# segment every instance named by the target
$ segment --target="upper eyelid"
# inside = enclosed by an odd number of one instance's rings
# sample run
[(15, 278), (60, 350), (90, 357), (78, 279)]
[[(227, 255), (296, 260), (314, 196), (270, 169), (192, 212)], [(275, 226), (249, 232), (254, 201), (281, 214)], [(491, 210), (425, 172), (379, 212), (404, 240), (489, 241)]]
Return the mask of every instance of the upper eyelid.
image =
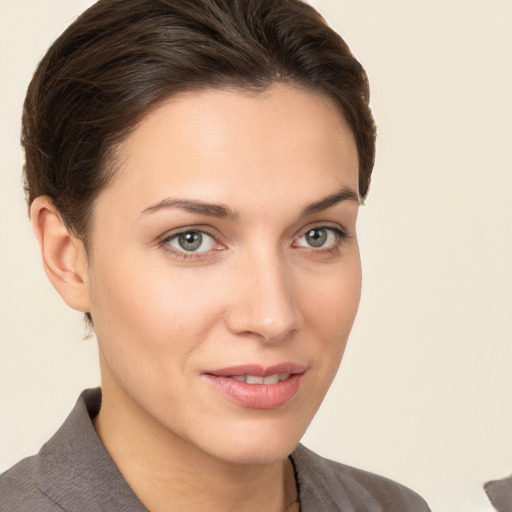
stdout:
[(196, 226), (192, 225), (182, 228), (182, 227), (171, 230), (168, 231), (159, 237), (158, 238), (161, 244), (165, 241), (176, 237), (184, 233), (193, 232), (197, 232), (209, 236), (219, 242), (222, 243), (219, 239), (223, 237), (211, 231), (217, 231), (212, 228), (208, 228), (203, 225)]
[(323, 222), (315, 222), (308, 225), (304, 227), (298, 231), (294, 238), (299, 238), (305, 235), (309, 231), (316, 229), (326, 229), (334, 231), (345, 236), (349, 236), (349, 231), (345, 227), (338, 223), (333, 223)]

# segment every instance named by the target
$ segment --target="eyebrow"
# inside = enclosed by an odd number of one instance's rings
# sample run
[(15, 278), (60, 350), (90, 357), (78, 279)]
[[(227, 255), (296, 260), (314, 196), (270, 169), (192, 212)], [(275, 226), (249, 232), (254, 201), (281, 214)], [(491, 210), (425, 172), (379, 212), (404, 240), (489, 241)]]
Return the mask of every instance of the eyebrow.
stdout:
[[(239, 212), (221, 204), (210, 203), (199, 200), (192, 200), (167, 198), (145, 209), (140, 213), (147, 214), (153, 213), (162, 209), (168, 209), (177, 208), (185, 210), (189, 212), (214, 217), (233, 220), (239, 220), (240, 216)], [(355, 201), (359, 204), (359, 196), (355, 191), (347, 187), (342, 187), (339, 191), (326, 197), (303, 208), (302, 212), (302, 216), (307, 216), (327, 209), (343, 201)]]
[(179, 208), (190, 212), (218, 218), (227, 218), (233, 220), (238, 220), (240, 216), (238, 212), (223, 205), (219, 204), (214, 204), (197, 200), (191, 200), (167, 198), (155, 204), (150, 206), (142, 211), (143, 214), (152, 213), (161, 209)]
[(343, 201), (355, 201), (359, 204), (360, 202), (359, 195), (352, 189), (348, 187), (342, 187), (339, 191), (307, 206), (302, 210), (303, 217), (304, 216), (310, 215), (327, 209)]

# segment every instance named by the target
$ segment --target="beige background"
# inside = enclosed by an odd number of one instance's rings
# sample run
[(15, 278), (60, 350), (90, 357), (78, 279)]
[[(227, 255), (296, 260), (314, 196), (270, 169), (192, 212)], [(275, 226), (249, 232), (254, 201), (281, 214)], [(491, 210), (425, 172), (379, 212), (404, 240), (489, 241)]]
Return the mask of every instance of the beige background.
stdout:
[[(478, 512), (491, 510), (480, 487), (483, 481), (512, 473), (512, 203), (512, 0), (318, 0), (313, 2), (345, 37), (370, 74), (374, 109), (380, 132), (378, 157), (372, 189), (360, 225), (365, 274), (362, 307), (338, 378), (304, 441), (307, 445), (329, 457), (384, 474), (408, 484), (427, 498), (434, 512)], [(0, 195), (0, 471), (24, 456), (35, 452), (62, 422), (82, 388), (98, 384), (94, 341), (82, 341), (84, 330), (80, 315), (66, 309), (45, 279), (26, 215), (20, 185), (21, 155), (18, 138), (21, 104), (30, 75), (48, 45), (88, 2), (75, 0), (0, 0)]]

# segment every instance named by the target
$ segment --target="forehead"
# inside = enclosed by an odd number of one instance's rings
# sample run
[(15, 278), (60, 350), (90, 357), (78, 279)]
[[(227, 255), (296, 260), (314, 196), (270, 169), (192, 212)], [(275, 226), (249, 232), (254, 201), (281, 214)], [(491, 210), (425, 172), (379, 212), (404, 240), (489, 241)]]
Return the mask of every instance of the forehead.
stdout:
[(270, 196), (279, 199), (284, 192), (297, 194), (296, 200), (309, 201), (311, 196), (329, 193), (341, 186), (350, 186), (358, 193), (358, 161), (356, 145), (350, 129), (338, 110), (327, 97), (307, 90), (279, 84), (257, 94), (223, 90), (210, 90), (182, 93), (160, 105), (147, 115), (131, 133), (119, 149), (119, 177), (99, 196), (106, 195), (111, 200), (130, 197), (130, 203), (141, 211), (149, 205), (167, 196), (185, 195), (196, 199), (221, 201), (232, 200), (236, 189), (240, 204), (256, 195), (261, 201)]

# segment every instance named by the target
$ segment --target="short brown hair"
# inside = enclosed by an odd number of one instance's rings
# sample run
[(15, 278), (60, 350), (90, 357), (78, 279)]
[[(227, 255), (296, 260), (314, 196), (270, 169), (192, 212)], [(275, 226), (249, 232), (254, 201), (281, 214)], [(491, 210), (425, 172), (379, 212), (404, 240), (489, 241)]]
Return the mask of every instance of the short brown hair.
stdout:
[(341, 37), (331, 29), (313, 8), (301, 0), (100, 0), (79, 17), (54, 43), (40, 63), (28, 88), (23, 115), (22, 143), (26, 154), (25, 175), (26, 193), (29, 204), (39, 195), (48, 195), (60, 212), (69, 229), (86, 243), (94, 199), (113, 176), (112, 157), (116, 147), (149, 109), (177, 92), (214, 87), (234, 87), (243, 90), (262, 90), (277, 82), (296, 84), (327, 95), (336, 103), (354, 134), (359, 156), (359, 186), (362, 199), (367, 195), (375, 154), (375, 126), (369, 106), (369, 89), (366, 73)]

